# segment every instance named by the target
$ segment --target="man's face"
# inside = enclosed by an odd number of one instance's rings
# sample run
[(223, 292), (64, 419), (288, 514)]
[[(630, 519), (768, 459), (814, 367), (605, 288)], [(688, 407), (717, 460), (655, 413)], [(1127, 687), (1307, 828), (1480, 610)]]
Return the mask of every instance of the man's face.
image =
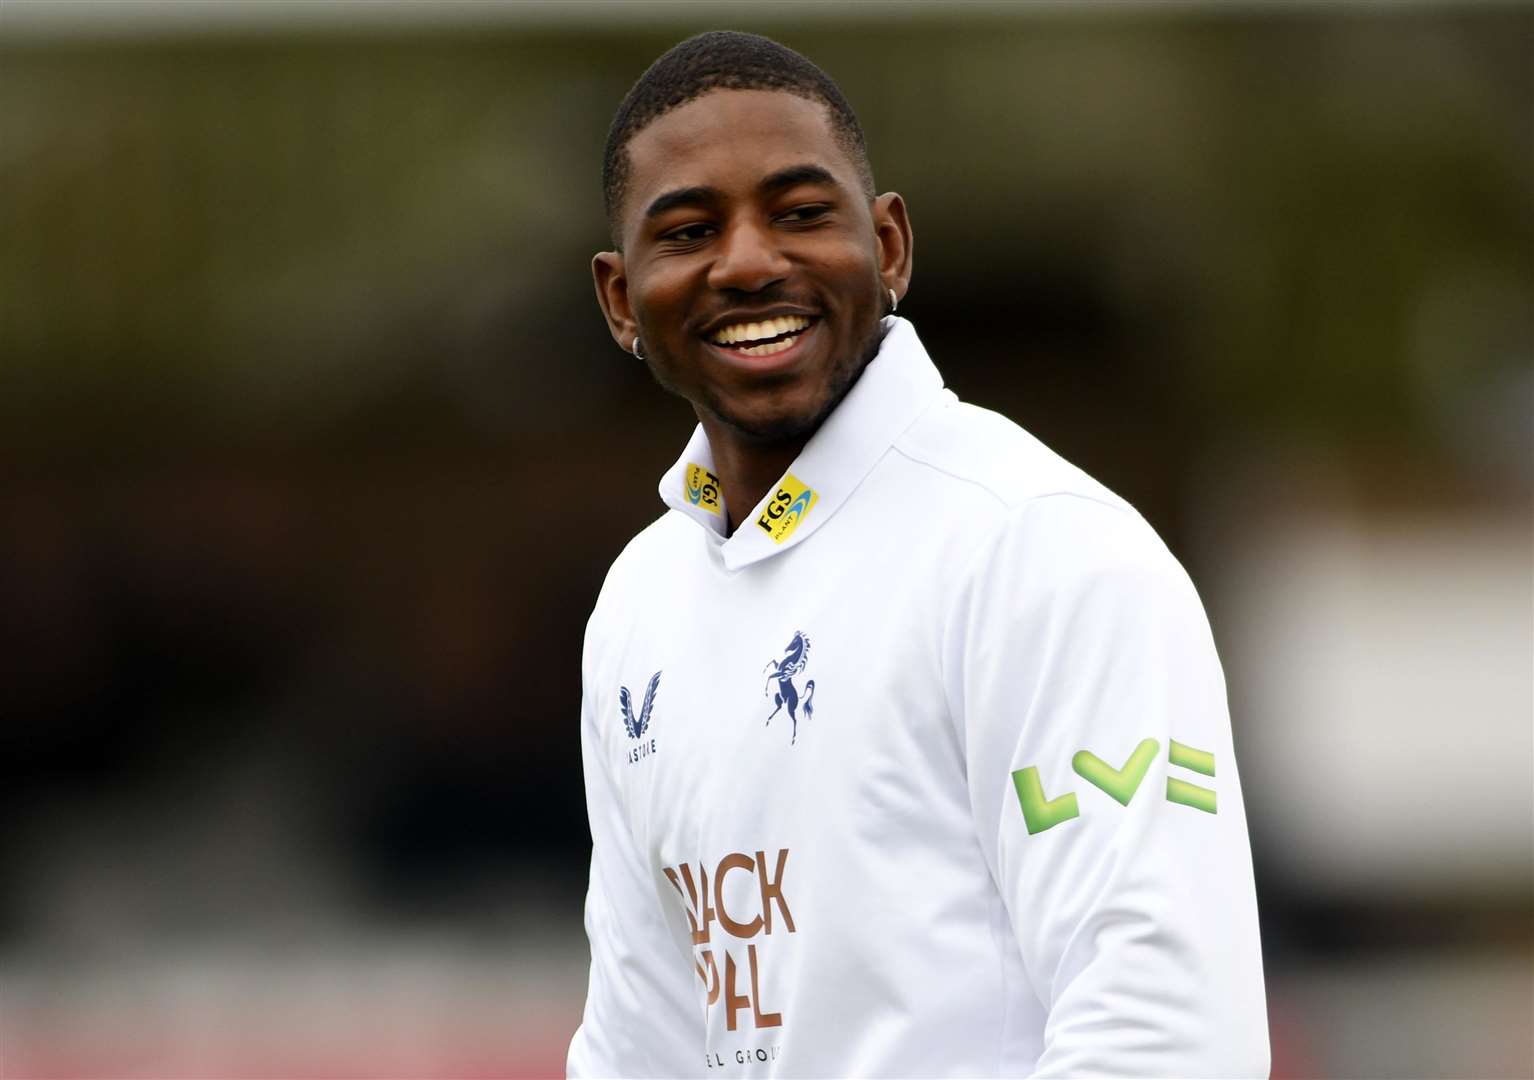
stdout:
[(899, 195), (884, 195), (869, 203), (852, 162), (836, 141), (824, 105), (784, 92), (719, 90), (673, 110), (636, 134), (628, 145), (629, 181), (621, 222), (624, 251), (598, 254), (593, 264), (598, 295), (615, 337), (625, 349), (638, 334), (649, 365), (660, 383), (693, 403), (706, 427), (717, 420), (748, 441), (777, 442), (808, 436), (840, 399), (877, 348), (889, 287), (903, 293), (910, 274), (910, 231)]

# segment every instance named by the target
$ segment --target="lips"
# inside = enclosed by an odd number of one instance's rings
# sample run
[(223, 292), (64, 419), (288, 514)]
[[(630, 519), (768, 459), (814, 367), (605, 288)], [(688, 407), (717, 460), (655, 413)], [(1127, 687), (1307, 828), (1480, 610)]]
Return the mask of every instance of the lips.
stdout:
[[(793, 327), (785, 332), (764, 337), (746, 338), (738, 342), (723, 344), (717, 343), (718, 332), (706, 340), (714, 355), (745, 371), (760, 375), (777, 374), (787, 371), (799, 363), (800, 356), (820, 327), (820, 318), (793, 318)], [(769, 323), (766, 328), (768, 335), (776, 327)], [(762, 324), (757, 322), (758, 334), (762, 333)]]
[(727, 325), (714, 332), (709, 338), (716, 344), (741, 347), (760, 344), (807, 328), (810, 322), (809, 317), (793, 314), (764, 319), (759, 321), (743, 321)]
[(751, 357), (772, 356), (792, 348), (802, 334), (812, 326), (815, 320), (805, 315), (788, 314), (751, 321), (740, 321), (727, 324), (707, 335), (709, 342), (738, 356)]

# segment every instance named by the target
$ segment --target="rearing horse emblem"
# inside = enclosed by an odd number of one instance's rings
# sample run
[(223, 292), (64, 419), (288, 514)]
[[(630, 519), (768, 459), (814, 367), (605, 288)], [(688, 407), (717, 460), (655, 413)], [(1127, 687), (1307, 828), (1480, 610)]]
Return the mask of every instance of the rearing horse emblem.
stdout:
[(809, 719), (813, 714), (812, 702), (815, 686), (813, 678), (805, 683), (805, 693), (802, 699), (792, 680), (805, 669), (810, 648), (809, 638), (801, 631), (796, 631), (788, 646), (782, 659), (769, 661), (764, 671), (766, 678), (764, 696), (772, 695), (774, 708), (767, 718), (767, 725), (785, 706), (792, 723), (791, 746), (796, 742), (797, 734), (798, 709), (802, 706), (805, 718)]

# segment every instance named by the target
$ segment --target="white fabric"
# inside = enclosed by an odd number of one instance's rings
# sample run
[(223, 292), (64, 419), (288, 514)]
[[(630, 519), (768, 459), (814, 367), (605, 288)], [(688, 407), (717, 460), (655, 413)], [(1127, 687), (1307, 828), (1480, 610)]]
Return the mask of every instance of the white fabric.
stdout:
[[(757, 524), (774, 491), (726, 538), (722, 518), (686, 484), (714, 468), (701, 428), (660, 485), (670, 511), (633, 540), (612, 567), (587, 630), (581, 731), (593, 850), (586, 919), (593, 959), (585, 1016), (569, 1050), (570, 1076), (1261, 1076), (1270, 1066), (1252, 869), (1221, 671), (1201, 605), (1187, 576), (1147, 524), (1123, 501), (1000, 416), (956, 401), (905, 320), (891, 317), (880, 353), (788, 471), (816, 494), (809, 510), (779, 543)], [(1014, 773), (1036, 779), (1043, 801), (1076, 800), (1077, 815), (1030, 833)], [(1147, 769), (1123, 805), (1108, 792), (1144, 741)], [(1213, 755), (1214, 775), (1201, 770), (1171, 761), (1173, 742)], [(786, 690), (775, 669), (786, 659), (798, 724), (774, 704)], [(1198, 802), (1213, 791), (1215, 813), (1168, 798), (1169, 785)], [(790, 646), (799, 632), (810, 642), (799, 667)]]

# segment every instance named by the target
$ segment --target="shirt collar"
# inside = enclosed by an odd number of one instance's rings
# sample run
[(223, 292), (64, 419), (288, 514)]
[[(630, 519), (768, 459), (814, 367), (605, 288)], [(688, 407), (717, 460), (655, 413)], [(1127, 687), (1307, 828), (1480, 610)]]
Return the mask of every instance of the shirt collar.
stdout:
[(812, 437), (782, 478), (749, 513), (744, 514), (734, 536), (725, 537), (725, 509), (712, 452), (702, 426), (698, 425), (681, 457), (663, 476), (658, 487), (663, 502), (701, 524), (719, 547), (726, 568), (736, 570), (805, 542), (831, 518), (900, 435), (927, 409), (942, 391), (943, 381), (908, 320), (892, 316), (883, 319), (885, 333), (879, 350), (842, 401)]

